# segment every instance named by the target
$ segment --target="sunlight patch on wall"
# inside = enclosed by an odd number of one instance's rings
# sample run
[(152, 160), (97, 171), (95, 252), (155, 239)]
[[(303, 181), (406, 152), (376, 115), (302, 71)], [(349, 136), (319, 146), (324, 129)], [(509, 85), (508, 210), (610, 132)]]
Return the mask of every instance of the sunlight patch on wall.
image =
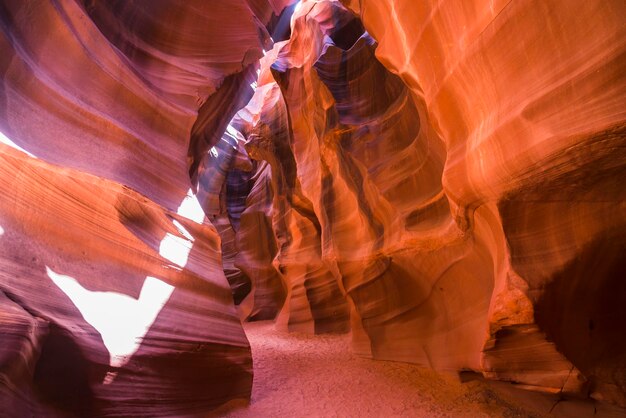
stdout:
[(205, 214), (203, 210), (196, 197), (191, 189), (189, 189), (186, 196), (181, 203), (176, 213), (187, 218), (199, 224), (202, 224), (204, 220)]
[(4, 133), (0, 132), (0, 142), (13, 148), (24, 153), (33, 158), (37, 158), (36, 156), (22, 148), (5, 135)]
[(144, 336), (152, 325), (173, 291), (174, 287), (154, 277), (148, 276), (144, 281), (138, 300), (125, 294), (114, 292), (91, 291), (84, 288), (74, 277), (58, 274), (47, 266), (47, 274), (51, 279), (70, 299), (82, 314), (83, 318), (99, 332), (110, 355), (110, 366), (115, 367), (122, 367), (138, 349)]
[(228, 124), (226, 130), (226, 134), (230, 137), (236, 140), (237, 140), (237, 136), (238, 132), (231, 124)]
[(294, 10), (294, 14), (300, 9), (302, 5), (302, 1), (301, 0), (297, 2), (295, 7)]
[[(118, 368), (124, 366), (141, 345), (143, 339), (174, 291), (173, 286), (155, 277), (146, 276), (138, 300), (122, 293), (106, 291), (92, 291), (85, 288), (73, 277), (59, 274), (46, 265), (47, 274), (56, 286), (64, 292), (78, 309), (85, 320), (98, 331), (110, 356), (109, 363), (111, 367)], [(168, 232), (159, 244), (159, 255), (183, 269), (186, 265), (195, 239), (179, 221), (173, 220), (179, 235)], [(178, 209), (178, 214), (198, 223), (202, 223), (205, 215), (192, 191), (190, 190)], [(118, 371), (109, 371), (102, 382), (108, 384), (113, 383)]]
[(163, 257), (182, 268), (184, 268), (186, 264), (194, 242), (193, 238), (183, 226), (178, 221), (174, 220), (174, 224), (176, 225), (178, 230), (183, 236), (183, 237), (168, 233), (166, 235), (162, 240), (159, 247), (159, 254)]
[(293, 12), (290, 19), (290, 25), (293, 29), (294, 20), (299, 10), (302, 6), (302, 0), (301, 0), (296, 3), (296, 4)]

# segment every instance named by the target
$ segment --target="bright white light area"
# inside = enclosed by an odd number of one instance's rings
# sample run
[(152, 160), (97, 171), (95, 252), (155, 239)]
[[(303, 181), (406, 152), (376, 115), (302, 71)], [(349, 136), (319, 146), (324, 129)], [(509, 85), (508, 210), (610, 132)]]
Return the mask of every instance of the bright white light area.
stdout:
[(0, 236), (4, 234), (5, 231), (4, 230), (2, 226), (0, 226)]
[[(85, 320), (99, 332), (110, 357), (109, 363), (113, 367), (122, 367), (138, 349), (147, 333), (173, 292), (174, 287), (155, 277), (147, 276), (144, 282), (138, 300), (125, 294), (114, 292), (86, 290), (74, 277), (58, 274), (46, 266), (48, 276), (70, 299), (78, 309)], [(159, 252), (161, 256), (182, 268), (186, 266), (193, 244), (194, 238), (178, 220), (172, 220), (180, 236), (168, 232), (160, 243)], [(198, 223), (202, 223), (205, 215), (191, 188), (177, 211), (178, 214)], [(109, 371), (104, 378), (103, 384), (111, 384), (117, 375), (117, 371)]]
[(1, 132), (0, 133), (0, 142), (11, 147), (24, 153), (30, 156), (30, 157), (37, 158), (33, 154), (27, 151), (16, 144), (9, 138)]
[(193, 237), (181, 223), (176, 220), (173, 220), (173, 223), (181, 234), (191, 241), (195, 241)]
[(211, 147), (210, 152), (211, 155), (215, 158), (217, 158), (219, 154), (218, 153), (217, 149), (215, 147)]
[(189, 254), (192, 248), (194, 240), (193, 236), (187, 231), (181, 223), (173, 219), (173, 223), (176, 227), (178, 231), (183, 237), (178, 236), (167, 232), (166, 235), (161, 241), (159, 249), (159, 254), (163, 257), (182, 268), (184, 268), (187, 262)]
[[(257, 79), (250, 84), (250, 85), (253, 90), (256, 91), (257, 87), (258, 89), (258, 84)], [(260, 68), (256, 70), (257, 78), (260, 76)], [(263, 49), (263, 53), (264, 57), (266, 55), (266, 51), (264, 50)]]
[(237, 136), (238, 132), (233, 126), (229, 124), (226, 129), (226, 134), (236, 140), (237, 140)]
[[(230, 124), (228, 124), (225, 132), (225, 136), (222, 136), (221, 141), (225, 142), (233, 149), (237, 149), (237, 143), (243, 140), (243, 136)], [(235, 141), (229, 141), (228, 138), (229, 138)]]
[(205, 214), (196, 197), (191, 189), (189, 189), (186, 196), (181, 203), (176, 213), (187, 218), (197, 223), (202, 224), (205, 216)]
[(293, 28), (294, 19), (299, 10), (302, 6), (302, 2), (301, 0), (297, 2), (292, 15), (290, 19), (290, 26)]
[(193, 244), (193, 241), (189, 241), (188, 239), (167, 233), (160, 244), (159, 250), (159, 254), (173, 263), (181, 267), (185, 267), (189, 253)]
[(100, 333), (104, 344), (110, 355), (110, 365), (114, 367), (121, 367), (127, 362), (131, 355), (136, 352), (148, 330), (152, 325), (173, 291), (174, 287), (154, 277), (146, 277), (138, 299), (116, 292), (91, 291), (86, 289), (72, 277), (59, 274), (46, 266), (48, 276), (71, 300), (80, 311), (84, 319)]
[(295, 7), (294, 10), (294, 14), (300, 9), (302, 5), (302, 1), (301, 0), (297, 2)]

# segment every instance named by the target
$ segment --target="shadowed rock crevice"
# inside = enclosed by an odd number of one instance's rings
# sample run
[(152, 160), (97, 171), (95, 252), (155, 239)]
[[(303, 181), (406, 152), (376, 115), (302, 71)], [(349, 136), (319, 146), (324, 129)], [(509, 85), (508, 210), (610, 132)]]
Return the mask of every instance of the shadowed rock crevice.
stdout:
[[(74, 416), (92, 416), (97, 413), (96, 400), (90, 386), (92, 380), (89, 376), (90, 370), (88, 361), (84, 356), (81, 350), (69, 335), (57, 326), (50, 326), (49, 331), (40, 348), (40, 355), (35, 368), (33, 378), (33, 383), (36, 396), (44, 403), (54, 408)], [(64, 384), (59, 384), (60, 380)]]
[[(626, 7), (623, 1), (525, 0), (502, 1), (328, 0), (156, 0), (149, 2), (89, 0), (0, 1), (0, 402), (10, 416), (203, 416), (221, 404), (250, 400), (253, 381), (252, 353), (242, 322), (266, 320), (272, 323), (245, 325), (276, 331), (264, 341), (281, 349), (266, 363), (254, 363), (254, 373), (309, 358), (298, 341), (331, 350), (350, 343), (353, 353), (366, 359), (343, 355), (349, 365), (385, 373), (422, 367), (474, 376), (468, 392), (440, 379), (431, 392), (455, 396), (454, 405), (478, 402), (480, 412), (520, 416), (526, 413), (496, 396), (496, 388), (526, 389), (523, 396), (553, 416), (612, 410), (607, 404), (626, 406), (624, 254), (625, 250), (626, 102)], [(285, 411), (303, 400), (324, 411), (341, 403), (340, 415), (376, 415), (373, 402), (346, 409), (356, 389), (380, 387), (384, 375), (370, 375), (345, 391), (326, 382), (303, 382), (315, 395), (291, 386), (275, 410), (253, 395), (247, 413)], [(390, 415), (466, 414), (460, 409), (440, 409), (412, 396), (396, 396), (389, 387)], [(401, 374), (407, 389), (422, 391), (423, 375)], [(296, 381), (279, 374), (278, 388)], [(319, 370), (317, 362), (291, 372)], [(400, 367), (370, 359), (412, 363)]]
[(625, 231), (622, 227), (621, 231), (613, 231), (597, 241), (591, 243), (573, 260), (565, 266), (562, 271), (556, 274), (554, 281), (547, 285), (536, 306), (536, 318), (539, 325), (562, 353), (591, 381), (589, 390), (592, 396), (616, 401), (626, 389), (625, 382), (623, 377), (626, 373), (626, 347), (620, 327), (626, 320), (626, 286), (623, 279), (626, 275), (626, 264), (622, 258), (626, 248), (623, 244)]

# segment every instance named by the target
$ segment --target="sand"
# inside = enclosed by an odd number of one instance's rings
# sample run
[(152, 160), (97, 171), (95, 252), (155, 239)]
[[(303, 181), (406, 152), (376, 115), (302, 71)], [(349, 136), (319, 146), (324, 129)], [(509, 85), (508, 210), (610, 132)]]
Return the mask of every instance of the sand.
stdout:
[(238, 417), (469, 417), (540, 417), (545, 415), (540, 412), (518, 404), (483, 381), (472, 381), (462, 384), (456, 375), (445, 375), (415, 365), (396, 362), (376, 361), (355, 356), (350, 349), (350, 335), (328, 335), (314, 336), (276, 331), (272, 322), (245, 323), (245, 329), (251, 344), (254, 362), (254, 383), (251, 403), (235, 402), (219, 409), (211, 416)]

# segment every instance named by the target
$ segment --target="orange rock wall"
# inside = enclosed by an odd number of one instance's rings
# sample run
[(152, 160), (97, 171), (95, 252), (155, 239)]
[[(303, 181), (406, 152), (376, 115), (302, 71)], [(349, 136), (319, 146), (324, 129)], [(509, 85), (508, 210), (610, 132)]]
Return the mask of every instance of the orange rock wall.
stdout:
[(624, 138), (626, 79), (623, 74), (626, 32), (623, 23), (626, 12), (623, 2), (469, 2), (363, 1), (343, 1), (353, 14), (334, 1), (303, 1), (292, 18), (292, 39), (277, 45), (261, 62), (260, 87), (248, 108), (247, 147), (250, 158), (267, 161), (272, 167), (274, 236), (280, 244), (273, 261), (287, 288), (287, 300), (276, 321), (290, 328), (307, 331), (340, 330), (347, 316), (326, 311), (327, 306), (340, 306), (332, 283), (335, 279), (348, 304), (356, 351), (375, 358), (415, 362), (440, 369), (481, 371), (488, 378), (510, 381), (529, 389), (580, 394), (624, 404), (626, 344), (619, 330), (626, 314), (622, 254), (625, 246), (624, 195), (619, 183), (625, 171)]
[[(556, 347), (588, 380), (588, 391), (596, 398), (624, 402), (626, 347), (618, 326), (626, 317), (622, 257), (624, 250), (624, 193), (619, 184), (625, 170), (625, 94), (626, 8), (623, 2), (569, 1), (543, 2), (530, 0), (490, 2), (429, 2), (348, 0), (343, 2), (360, 16), (367, 30), (380, 42), (376, 54), (389, 69), (400, 76), (419, 98), (423, 98), (438, 135), (446, 144), (447, 156), (442, 181), (458, 224), (470, 233), (477, 230), (480, 211), (495, 204), (506, 244), (507, 280), (503, 288), (497, 284), (490, 308), (490, 332), (493, 337), (494, 322), (504, 326), (496, 333), (495, 346), (485, 351), (482, 367), (491, 375), (534, 384), (528, 377), (533, 371), (534, 343), (507, 359), (505, 347), (499, 351), (499, 342), (515, 337), (523, 323), (531, 319)], [(532, 316), (524, 319), (512, 316), (510, 301), (500, 302), (516, 286), (533, 305)], [(521, 372), (508, 375), (511, 360)], [(555, 367), (555, 361), (534, 368)]]
[[(224, 128), (235, 112), (247, 102), (262, 49), (272, 45), (264, 25), (290, 1), (234, 0), (216, 2), (163, 0), (149, 2), (49, 0), (0, 2), (0, 130), (4, 144), (0, 144), (0, 368), (0, 402), (10, 416), (185, 416), (201, 414), (228, 399), (249, 397), (252, 382), (251, 355), (222, 266), (220, 238), (215, 227), (205, 217), (189, 190), (196, 191), (200, 161), (217, 140), (214, 131)], [(150, 298), (160, 295), (164, 299), (145, 335), (132, 331), (145, 318)], [(115, 339), (130, 333), (139, 339), (133, 349), (133, 339), (114, 356)], [(110, 327), (98, 327), (98, 317), (110, 318)]]
[[(252, 383), (251, 353), (239, 320), (274, 319), (281, 329), (313, 333), (351, 331), (356, 353), (378, 359), (407, 361), (442, 370), (471, 370), (533, 390), (589, 396), (626, 406), (626, 342), (621, 331), (626, 320), (624, 195), (626, 96), (626, 7), (623, 1), (517, 0), (510, 1), (302, 0), (291, 19), (291, 39), (273, 44), (269, 36), (288, 0), (180, 1), (29, 0), (0, 2), (0, 140), (0, 167), (0, 402), (15, 416), (119, 416), (198, 415), (229, 399), (249, 397)], [(138, 304), (154, 293), (166, 295), (150, 326), (128, 355), (113, 355), (110, 335), (124, 334), (147, 315)], [(97, 320), (85, 312), (95, 305), (71, 298), (71, 288), (91, 299), (111, 301), (100, 310), (116, 323), (114, 328), (96, 328)], [(115, 306), (136, 306), (123, 312)]]

